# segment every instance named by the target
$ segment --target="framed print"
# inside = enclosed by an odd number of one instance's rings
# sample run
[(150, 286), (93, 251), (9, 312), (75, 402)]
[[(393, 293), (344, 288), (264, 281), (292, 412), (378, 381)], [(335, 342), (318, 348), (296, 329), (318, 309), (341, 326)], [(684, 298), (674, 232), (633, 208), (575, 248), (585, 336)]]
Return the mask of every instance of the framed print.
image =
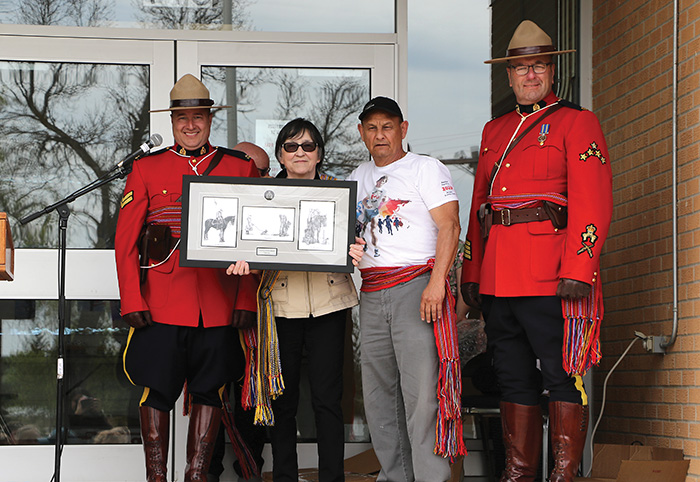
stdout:
[(201, 244), (204, 246), (221, 246), (236, 247), (237, 234), (235, 221), (237, 216), (238, 206), (238, 200), (235, 198), (231, 198), (212, 196), (205, 196), (202, 201), (202, 221)]
[(316, 201), (300, 200), (300, 222), (298, 241), (299, 240), (298, 250), (328, 250), (332, 249), (333, 243), (333, 229), (328, 229), (335, 219), (335, 201)]
[(355, 181), (334, 181), (208, 176), (183, 176), (180, 256), (180, 265), (194, 267), (226, 267), (238, 260), (246, 260), (252, 269), (272, 269), (306, 271), (352, 272), (354, 267), (348, 254), (349, 246), (354, 240), (356, 185)]

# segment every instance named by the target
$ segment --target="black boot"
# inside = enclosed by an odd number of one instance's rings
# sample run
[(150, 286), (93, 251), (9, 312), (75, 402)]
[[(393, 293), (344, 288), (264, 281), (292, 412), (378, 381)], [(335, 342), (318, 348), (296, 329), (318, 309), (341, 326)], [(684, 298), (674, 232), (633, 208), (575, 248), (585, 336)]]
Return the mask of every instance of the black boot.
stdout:
[(198, 404), (192, 404), (191, 409), (187, 441), (187, 462), (184, 478), (185, 482), (207, 482), (207, 475), (222, 416), (222, 408)]
[(550, 477), (550, 482), (573, 482), (580, 464), (587, 434), (588, 420), (588, 407), (580, 404), (567, 402), (550, 402), (549, 407), (551, 434), (551, 442), (554, 460), (554, 467)]
[(167, 482), (167, 460), (169, 437), (169, 413), (146, 406), (140, 406), (139, 410), (141, 431), (141, 435), (145, 454), (146, 472), (146, 478), (147, 482)]
[(541, 453), (543, 422), (540, 405), (529, 406), (506, 402), (501, 402), (500, 406), (504, 445), (506, 450), (506, 466), (500, 480), (502, 482), (533, 482), (536, 476)]

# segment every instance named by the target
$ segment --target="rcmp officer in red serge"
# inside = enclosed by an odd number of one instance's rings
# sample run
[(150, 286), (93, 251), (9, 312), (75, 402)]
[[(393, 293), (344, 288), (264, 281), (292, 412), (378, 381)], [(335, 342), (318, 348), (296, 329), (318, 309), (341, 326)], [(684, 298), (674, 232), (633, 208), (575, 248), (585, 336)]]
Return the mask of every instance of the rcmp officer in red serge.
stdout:
[[(116, 230), (115, 251), (120, 290), (122, 318), (131, 328), (124, 356), (124, 369), (132, 383), (145, 387), (139, 409), (142, 436), (146, 458), (146, 473), (148, 482), (166, 482), (169, 416), (186, 380), (190, 410), (185, 481), (205, 481), (213, 447), (222, 415), (219, 390), (239, 372), (232, 347), (239, 341), (236, 328), (255, 324), (257, 280), (251, 276), (229, 277), (223, 269), (180, 267), (177, 249), (180, 233), (181, 195), (184, 175), (207, 175), (258, 177), (256, 166), (244, 153), (213, 146), (208, 141), (215, 106), (206, 87), (194, 76), (187, 74), (176, 83), (170, 94), (170, 108), (154, 112), (170, 111), (175, 145), (136, 161), (127, 180)], [(140, 235), (144, 226), (147, 248), (146, 269), (140, 269), (139, 253)], [(146, 272), (145, 281), (141, 280), (141, 271)]]
[[(501, 414), (507, 466), (500, 481), (534, 481), (542, 448), (541, 383), (548, 391), (551, 438), (555, 462), (550, 482), (572, 481), (581, 460), (588, 423), (588, 402), (581, 376), (600, 359), (598, 335), (603, 312), (598, 260), (609, 228), (612, 209), (612, 178), (608, 151), (599, 122), (592, 112), (558, 98), (552, 91), (555, 73), (554, 56), (572, 51), (557, 51), (548, 35), (528, 19), (520, 24), (511, 39), (506, 56), (485, 63), (507, 62), (507, 75), (518, 104), (515, 110), (487, 123), (483, 131), (467, 236), (461, 288), (466, 303), (483, 309), (489, 346), (493, 349), (494, 365), (502, 394)], [(536, 366), (539, 359), (541, 376)]]

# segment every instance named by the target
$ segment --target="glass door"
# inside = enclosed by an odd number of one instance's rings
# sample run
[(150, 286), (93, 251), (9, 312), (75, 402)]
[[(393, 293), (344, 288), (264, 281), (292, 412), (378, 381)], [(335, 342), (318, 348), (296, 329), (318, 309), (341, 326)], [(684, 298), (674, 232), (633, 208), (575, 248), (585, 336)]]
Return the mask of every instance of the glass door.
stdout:
[[(281, 125), (298, 115), (312, 120), (327, 137), (327, 172), (340, 178), (368, 157), (356, 131), (357, 114), (371, 95), (397, 96), (397, 55), (394, 43), (379, 44), (145, 40), (0, 35), (0, 181), (0, 211), (8, 213), (16, 249), (14, 282), (0, 282), (0, 463), (4, 480), (51, 480), (54, 466), (58, 283), (58, 214), (53, 211), (23, 226), (19, 220), (60, 200), (104, 174), (151, 135), (160, 132), (166, 145), (172, 142), (169, 115), (147, 112), (167, 105), (174, 80), (189, 72), (202, 77), (216, 101), (236, 107), (216, 114), (212, 143), (232, 147), (239, 141), (251, 141), (267, 149), (275, 167), (271, 146)], [(140, 391), (122, 378), (121, 355), (128, 327), (120, 320), (113, 250), (113, 239), (123, 179), (93, 192), (70, 205), (72, 213), (68, 223), (66, 365), (64, 383), (67, 393), (64, 419), (66, 442), (61, 461), (61, 478), (76, 481), (137, 481), (145, 478), (137, 410)], [(356, 358), (357, 325), (348, 335), (350, 373), (346, 372), (346, 441), (367, 442), (358, 373), (353, 362)], [(174, 416), (170, 470), (174, 480), (183, 480), (186, 424), (179, 401)], [(300, 415), (300, 442), (314, 440), (308, 405)], [(315, 465), (315, 445), (300, 445), (300, 468)], [(367, 444), (347, 444), (346, 456), (363, 450)], [(233, 480), (228, 450), (223, 480)]]

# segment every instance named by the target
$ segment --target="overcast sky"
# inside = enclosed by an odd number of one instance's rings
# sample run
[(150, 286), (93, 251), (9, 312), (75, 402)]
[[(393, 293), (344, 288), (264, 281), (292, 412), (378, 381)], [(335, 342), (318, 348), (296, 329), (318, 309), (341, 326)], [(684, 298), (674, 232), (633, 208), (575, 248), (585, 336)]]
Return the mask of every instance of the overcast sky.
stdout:
[(425, 152), (437, 157), (449, 158), (462, 149), (470, 153), (470, 146), (478, 146), (481, 130), (490, 117), (489, 67), (482, 62), (489, 58), (490, 11), (486, 0), (456, 1), (450, 0), (435, 0), (428, 2), (409, 0), (409, 20), (408, 83), (409, 95), (408, 118), (413, 130), (410, 141), (413, 151)]

